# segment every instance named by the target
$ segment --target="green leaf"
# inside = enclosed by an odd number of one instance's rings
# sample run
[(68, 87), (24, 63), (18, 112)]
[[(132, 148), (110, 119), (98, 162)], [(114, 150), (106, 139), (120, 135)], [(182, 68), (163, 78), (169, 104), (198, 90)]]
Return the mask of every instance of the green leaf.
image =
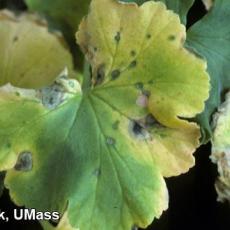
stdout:
[[(160, 1), (166, 4), (167, 8), (171, 10), (172, 10), (179, 15), (182, 22), (182, 23), (186, 25), (186, 20), (187, 14), (192, 5), (193, 5), (194, 1), (195, 0), (154, 0), (156, 1)], [(150, 0), (120, 0), (123, 2), (134, 2), (138, 4), (139, 5), (143, 4), (145, 2), (152, 1)]]
[(221, 201), (226, 201), (224, 200), (230, 201), (230, 148), (229, 150), (230, 142), (230, 94), (229, 91), (226, 95), (226, 101), (219, 106), (218, 111), (214, 114), (213, 119), (213, 129), (214, 127), (212, 142), (212, 153), (211, 158), (213, 162), (217, 164), (218, 168), (219, 176), (217, 181), (215, 185), (218, 195), (218, 200)]
[(72, 58), (69, 52), (64, 45), (61, 35), (56, 34), (52, 34), (48, 32), (46, 25), (33, 15), (23, 15), (19, 17), (12, 15), (7, 11), (0, 11), (0, 36), (1, 40), (0, 45), (0, 84), (2, 85), (9, 82), (16, 86), (30, 88), (37, 88), (52, 83), (58, 74), (66, 67), (72, 72)]
[(229, 25), (230, 15), (230, 2), (227, 0), (216, 0), (213, 7), (209, 12), (204, 18), (189, 29), (187, 37), (187, 46), (191, 47), (201, 54), (201, 55), (207, 59), (208, 65), (208, 71), (210, 75), (211, 79), (211, 86), (212, 86), (209, 100), (207, 101), (205, 110), (202, 114), (198, 116), (197, 120), (200, 124), (202, 128), (203, 136), (202, 142), (207, 142), (210, 138), (212, 134), (212, 130), (210, 126), (210, 121), (212, 113), (216, 110), (221, 101), (221, 92), (230, 86), (230, 76), (229, 72), (230, 58), (230, 29)]
[(5, 185), (9, 188), (12, 199), (19, 205), (23, 205), (45, 211), (57, 210), (61, 212), (73, 228), (87, 230), (95, 229), (108, 230), (129, 230), (132, 226), (147, 227), (155, 217), (159, 218), (168, 205), (168, 195), (163, 176), (174, 176), (185, 172), (194, 165), (193, 151), (199, 146), (200, 128), (194, 123), (188, 121), (184, 118), (191, 118), (204, 109), (204, 101), (208, 98), (209, 85), (205, 62), (183, 48), (185, 36), (185, 27), (180, 24), (179, 17), (171, 11), (166, 10), (165, 4), (153, 2), (146, 3), (139, 7), (134, 4), (122, 4), (112, 0), (93, 0), (89, 15), (82, 21), (77, 37), (78, 42), (84, 51), (92, 68), (92, 79), (87, 78), (82, 94), (76, 81), (61, 77), (57, 79), (54, 85), (37, 91), (18, 89), (8, 85), (1, 89), (0, 102), (0, 170), (7, 170)]

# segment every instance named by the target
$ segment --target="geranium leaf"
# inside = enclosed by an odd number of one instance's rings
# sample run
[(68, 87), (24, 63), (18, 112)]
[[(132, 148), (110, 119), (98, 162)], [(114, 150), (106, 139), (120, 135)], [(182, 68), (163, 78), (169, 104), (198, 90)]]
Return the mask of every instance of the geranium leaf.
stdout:
[[(185, 38), (185, 27), (180, 24), (179, 17), (171, 11), (167, 11), (164, 3), (148, 2), (139, 7), (135, 4), (123, 4), (113, 0), (92, 0), (90, 13), (82, 22), (76, 39), (84, 51), (92, 68), (92, 80), (84, 88), (83, 93), (68, 87), (70, 79), (59, 78), (53, 86), (37, 91), (26, 91), (6, 86), (1, 89), (0, 104), (0, 169), (8, 170), (5, 182), (6, 187), (10, 189), (11, 196), (17, 204), (42, 210), (57, 210), (67, 214), (68, 223), (75, 228), (87, 230), (95, 229), (118, 230), (130, 229), (134, 226), (145, 227), (150, 224), (154, 217), (159, 217), (168, 204), (167, 191), (163, 177), (177, 175), (186, 171), (195, 164), (192, 155), (199, 143), (199, 127), (194, 123), (186, 121), (185, 118), (191, 118), (201, 111), (208, 96), (209, 85), (205, 62), (183, 48), (183, 42)], [(174, 145), (178, 146), (172, 151), (170, 147)], [(11, 119), (6, 119), (11, 111)], [(80, 86), (72, 81), (74, 86)], [(171, 165), (164, 161), (171, 161)], [(125, 19), (132, 18), (131, 22)]]
[[(195, 0), (154, 0), (156, 1), (160, 1), (166, 4), (167, 8), (171, 10), (172, 10), (179, 15), (182, 22), (182, 23), (186, 25), (186, 20), (187, 14), (192, 5), (193, 5), (194, 1)], [(150, 0), (120, 0), (123, 2), (135, 2), (140, 5), (144, 3), (145, 2), (152, 1)]]
[(82, 66), (81, 59), (82, 61), (81, 53), (79, 49), (76, 44), (74, 35), (78, 28), (78, 26), (83, 16), (87, 15), (89, 4), (90, 4), (90, 0), (46, 0), (47, 1), (41, 0), (25, 0), (30, 10), (38, 12), (46, 17), (49, 23), (49, 26), (52, 28), (58, 29), (62, 31), (71, 48), (73, 54), (76, 60), (76, 66), (82, 71)]
[(230, 58), (230, 29), (228, 21), (230, 20), (230, 2), (227, 0), (216, 0), (212, 8), (205, 17), (189, 29), (187, 37), (187, 45), (194, 49), (207, 59), (208, 65), (208, 71), (210, 75), (211, 79), (211, 86), (212, 84), (209, 101), (207, 101), (205, 110), (202, 114), (198, 116), (197, 120), (200, 124), (202, 128), (203, 134), (203, 138), (202, 142), (207, 142), (210, 138), (212, 134), (212, 130), (210, 126), (210, 122), (211, 116), (220, 103), (221, 99), (221, 92), (226, 88), (230, 87), (230, 76), (229, 72)]
[(33, 15), (23, 15), (19, 17), (12, 15), (7, 11), (0, 11), (0, 36), (1, 40), (0, 45), (0, 84), (2, 85), (9, 82), (16, 86), (30, 88), (37, 88), (52, 83), (58, 74), (66, 67), (72, 72), (72, 60), (71, 55), (64, 45), (61, 35), (56, 34), (52, 34), (48, 32), (46, 25)]
[(230, 201), (230, 148), (229, 150), (230, 142), (230, 94), (229, 91), (226, 95), (226, 99), (224, 103), (219, 107), (217, 112), (214, 114), (213, 119), (213, 127), (214, 129), (212, 141), (212, 153), (211, 157), (212, 161), (218, 165), (218, 171), (220, 175), (216, 183), (216, 188), (218, 195), (218, 199), (219, 201), (223, 201), (227, 200)]
[(65, 31), (71, 32), (72, 36), (78, 28), (78, 26), (83, 16), (87, 13), (89, 4), (91, 2), (88, 0), (68, 0), (64, 1), (60, 0), (45, 0), (47, 1), (39, 0), (26, 0), (26, 2), (30, 9), (33, 10), (37, 11), (47, 16), (56, 27), (60, 27)]

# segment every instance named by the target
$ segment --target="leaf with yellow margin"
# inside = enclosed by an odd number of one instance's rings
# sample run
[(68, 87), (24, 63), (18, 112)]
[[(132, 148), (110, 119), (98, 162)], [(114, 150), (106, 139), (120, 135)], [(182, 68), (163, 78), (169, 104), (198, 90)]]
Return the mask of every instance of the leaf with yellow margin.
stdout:
[(209, 89), (209, 79), (206, 70), (206, 63), (183, 48), (185, 29), (180, 23), (179, 16), (167, 10), (165, 4), (158, 2), (149, 2), (142, 5), (118, 3), (114, 0), (93, 0), (90, 7), (90, 12), (80, 25), (77, 39), (92, 67), (92, 80), (86, 79), (83, 83), (84, 87), (82, 93), (76, 82), (65, 77), (58, 78), (53, 85), (36, 91), (18, 89), (8, 85), (1, 89), (0, 104), (0, 170), (7, 170), (5, 184), (13, 200), (19, 205), (23, 205), (45, 211), (58, 211), (62, 214), (67, 213), (67, 220), (72, 227), (87, 230), (95, 229), (106, 230), (129, 230), (134, 226), (143, 228), (148, 226), (154, 218), (159, 218), (168, 205), (168, 194), (163, 176), (171, 176), (186, 172), (195, 163), (192, 154), (199, 145), (199, 127), (194, 123), (187, 121), (186, 118), (192, 118), (203, 110)]
[[(166, 4), (167, 8), (174, 11), (176, 13), (180, 16), (181, 21), (185, 26), (186, 24), (186, 20), (187, 14), (192, 5), (193, 5), (194, 1), (195, 0), (154, 0), (156, 1), (160, 1)], [(144, 4), (142, 3), (150, 1), (152, 0), (121, 0), (119, 1), (126, 2), (134, 2), (140, 5), (140, 4)]]
[(7, 11), (0, 11), (0, 40), (1, 38), (0, 47), (0, 84), (2, 85), (9, 82), (18, 87), (31, 88), (38, 88), (52, 83), (58, 74), (66, 67), (71, 71), (73, 67), (71, 54), (69, 52), (66, 48), (62, 37), (58, 34), (53, 34), (48, 31), (46, 24), (36, 17), (32, 15), (23, 15), (16, 17)]

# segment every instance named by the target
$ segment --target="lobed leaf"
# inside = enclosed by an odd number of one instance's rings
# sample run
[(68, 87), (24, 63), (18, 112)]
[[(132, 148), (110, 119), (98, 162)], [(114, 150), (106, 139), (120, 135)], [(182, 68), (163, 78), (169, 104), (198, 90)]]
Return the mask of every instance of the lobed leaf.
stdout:
[(85, 83), (82, 93), (76, 81), (58, 77), (54, 85), (38, 90), (24, 90), (6, 86), (0, 90), (0, 170), (8, 170), (4, 184), (10, 189), (11, 196), (17, 204), (42, 210), (59, 211), (64, 214), (63, 221), (67, 221), (72, 227), (87, 230), (95, 229), (118, 230), (130, 229), (134, 226), (147, 227), (155, 217), (159, 218), (163, 210), (168, 208), (168, 195), (163, 176), (174, 176), (185, 172), (195, 164), (192, 154), (199, 145), (200, 129), (195, 123), (189, 122), (184, 118), (191, 118), (203, 110), (204, 102), (208, 98), (209, 85), (205, 62), (183, 48), (185, 37), (185, 27), (181, 24), (178, 16), (171, 11), (168, 11), (163, 3), (155, 2), (148, 2), (139, 7), (135, 4), (123, 4), (113, 0), (92, 0), (89, 15), (82, 21), (76, 38), (92, 67), (92, 79)]
[(18, 87), (33, 88), (37, 88), (52, 83), (58, 74), (66, 67), (72, 72), (72, 58), (69, 52), (64, 45), (61, 35), (56, 34), (51, 34), (47, 29), (46, 25), (33, 15), (23, 15), (19, 17), (16, 17), (7, 11), (0, 11), (0, 36), (1, 40), (0, 45), (0, 84), (2, 85), (9, 82)]
[(50, 28), (54, 28), (62, 31), (64, 36), (71, 48), (71, 50), (75, 60), (75, 63), (79, 70), (82, 70), (82, 63), (83, 58), (80, 51), (75, 42), (74, 35), (77, 30), (81, 20), (83, 16), (87, 14), (90, 2), (90, 0), (46, 0), (47, 1), (41, 0), (26, 0), (28, 7), (31, 11), (39, 12), (41, 15), (45, 16), (49, 23)]
[(211, 86), (210, 97), (206, 104), (205, 110), (202, 114), (197, 117), (197, 120), (201, 126), (203, 135), (202, 141), (203, 143), (209, 141), (212, 135), (212, 130), (210, 124), (211, 116), (220, 104), (221, 100), (221, 92), (230, 87), (230, 76), (229, 72), (230, 56), (230, 29), (228, 21), (230, 20), (230, 2), (227, 0), (216, 0), (212, 8), (204, 18), (196, 23), (196, 24), (189, 29), (187, 39), (187, 46), (192, 48), (205, 58), (207, 59), (208, 67), (208, 71), (210, 75), (211, 79)]
[[(154, 0), (156, 1), (160, 1), (166, 4), (167, 8), (174, 11), (176, 13), (180, 16), (181, 21), (185, 26), (186, 24), (186, 22), (187, 14), (192, 5), (193, 5), (194, 1), (195, 0)], [(150, 0), (120, 0), (123, 2), (134, 2), (138, 4), (139, 5), (143, 4), (145, 2), (152, 1)]]

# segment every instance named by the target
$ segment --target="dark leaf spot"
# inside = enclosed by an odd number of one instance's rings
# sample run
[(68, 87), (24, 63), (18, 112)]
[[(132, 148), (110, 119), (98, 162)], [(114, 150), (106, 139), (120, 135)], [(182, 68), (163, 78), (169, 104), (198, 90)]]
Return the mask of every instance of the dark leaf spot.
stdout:
[(135, 120), (131, 122), (131, 133), (137, 138), (142, 140), (146, 139), (150, 139), (151, 137), (147, 129), (145, 129), (144, 124), (141, 123), (141, 121), (135, 121)]
[(140, 90), (143, 90), (144, 86), (145, 85), (141, 82), (137, 82), (135, 85), (136, 88)]
[(26, 172), (32, 170), (33, 164), (32, 160), (32, 156), (31, 152), (27, 151), (24, 151), (20, 153), (16, 164), (14, 168), (18, 171), (22, 171)]
[(18, 36), (16, 36), (13, 38), (13, 42), (17, 42), (18, 40)]
[(117, 43), (119, 43), (119, 42), (121, 38), (120, 32), (117, 32), (114, 38)]
[(49, 103), (50, 105), (54, 104), (54, 98), (52, 97), (49, 98)]
[(120, 74), (120, 70), (116, 69), (117, 70), (113, 70), (111, 74), (112, 80), (114, 80), (118, 78)]
[(135, 121), (133, 123), (133, 128), (132, 129), (134, 134), (137, 135), (142, 134), (142, 130), (143, 128), (140, 124)]
[(119, 124), (120, 122), (118, 120), (116, 121), (112, 124), (112, 128), (116, 130), (117, 128), (118, 130)]
[(131, 68), (136, 67), (137, 63), (137, 61), (135, 60), (131, 62), (129, 66)]
[(147, 34), (146, 37), (148, 39), (152, 38), (151, 37), (151, 34)]
[(100, 65), (97, 71), (97, 73), (95, 85), (99, 85), (103, 82), (105, 75), (104, 69), (105, 67), (103, 63), (102, 65)]
[(130, 53), (132, 57), (133, 55), (133, 58), (136, 54), (135, 50), (132, 50)]
[(175, 35), (170, 35), (169, 37), (168, 35), (168, 40), (173, 41), (176, 39)]

